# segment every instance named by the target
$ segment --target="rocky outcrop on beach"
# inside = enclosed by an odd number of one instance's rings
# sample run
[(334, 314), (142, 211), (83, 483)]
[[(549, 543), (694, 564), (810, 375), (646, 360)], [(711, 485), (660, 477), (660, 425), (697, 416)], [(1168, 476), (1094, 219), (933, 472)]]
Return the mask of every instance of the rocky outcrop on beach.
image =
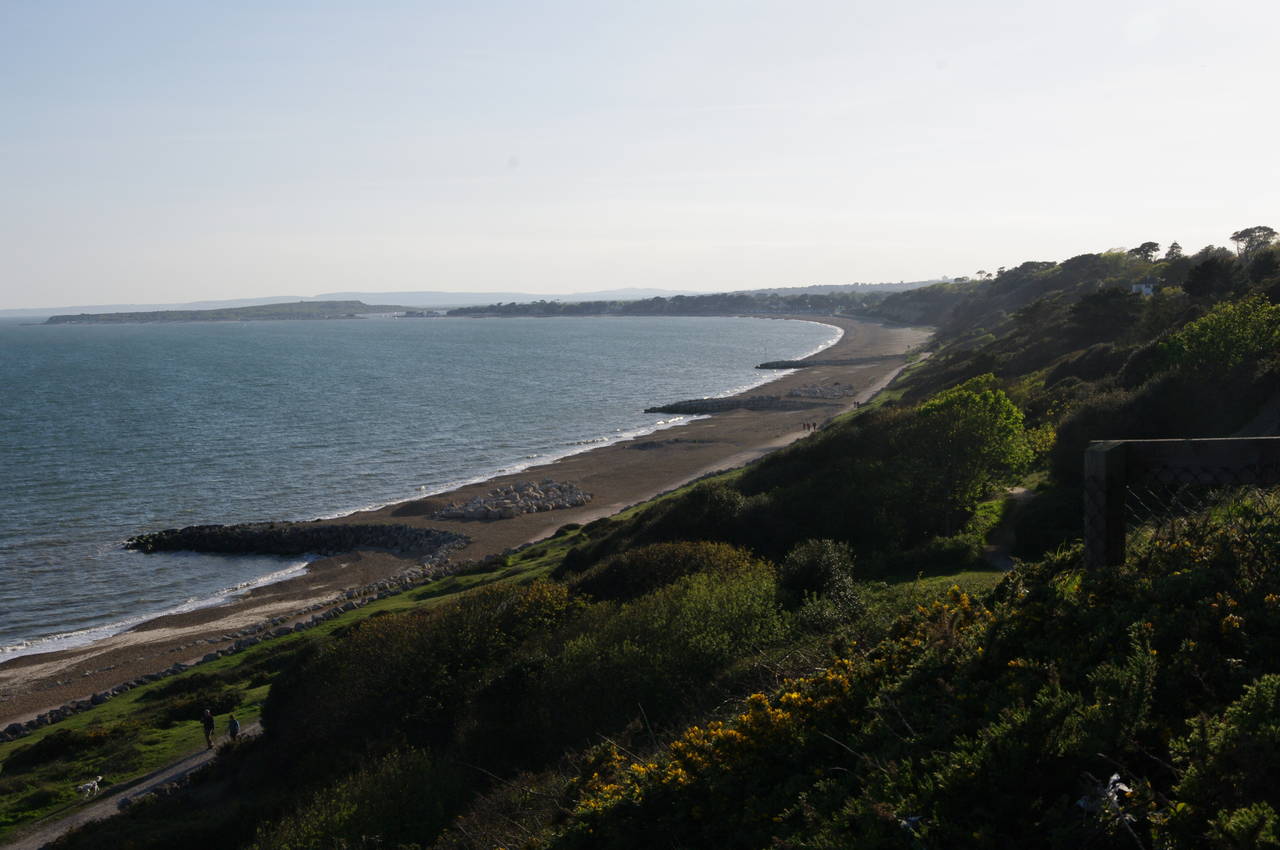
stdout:
[(658, 413), (692, 415), (709, 414), (737, 409), (743, 409), (755, 411), (774, 410), (802, 410), (812, 408), (813, 404), (807, 402), (770, 396), (751, 396), (745, 397), (710, 398), (680, 401), (645, 409), (645, 413)]
[(769, 361), (758, 365), (754, 368), (764, 370), (784, 370), (824, 366), (840, 366), (863, 365), (901, 358), (901, 355), (882, 355), (852, 358), (788, 360)]
[(853, 385), (836, 383), (829, 385), (806, 385), (792, 389), (788, 394), (790, 397), (834, 400), (857, 395), (859, 390)]
[(410, 557), (423, 558), (465, 545), (469, 540), (464, 535), (433, 529), (424, 529), (395, 524), (344, 524), (315, 522), (311, 523), (255, 523), (235, 525), (204, 525), (147, 533), (128, 539), (125, 547), (148, 553), (163, 551), (191, 551), (236, 554), (299, 555), (306, 554), (329, 555), (363, 549), (379, 549)]
[(512, 518), (522, 514), (583, 506), (593, 497), (574, 485), (546, 479), (536, 484), (526, 481), (520, 481), (495, 489), (484, 495), (462, 504), (452, 503), (432, 515), (437, 519), (490, 521)]

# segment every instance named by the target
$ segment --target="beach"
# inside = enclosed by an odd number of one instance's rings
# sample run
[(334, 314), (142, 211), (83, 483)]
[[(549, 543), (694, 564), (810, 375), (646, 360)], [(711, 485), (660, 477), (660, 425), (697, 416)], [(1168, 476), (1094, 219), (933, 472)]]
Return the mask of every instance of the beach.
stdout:
[[(742, 395), (800, 400), (809, 406), (796, 409), (727, 410), (628, 441), (615, 443), (448, 492), (323, 521), (332, 524), (394, 524), (458, 532), (472, 541), (449, 556), (453, 563), (476, 561), (546, 537), (564, 525), (604, 517), (717, 471), (739, 467), (808, 434), (805, 423), (820, 423), (870, 398), (906, 365), (906, 353), (926, 343), (929, 330), (845, 318), (794, 316), (840, 327), (845, 333), (835, 344), (809, 359), (821, 362), (860, 359), (865, 362), (816, 365), (787, 373)], [(417, 560), (377, 551), (357, 551), (316, 560), (303, 575), (257, 589), (225, 604), (158, 618), (87, 646), (17, 658), (0, 665), (0, 728), (180, 663), (191, 664), (236, 642), (238, 633), (275, 619), (283, 627), (310, 617), (318, 607), (331, 605), (351, 589), (367, 587), (405, 574), (419, 566)], [(440, 520), (430, 516), (448, 503), (464, 503), (516, 482), (547, 480), (573, 485), (593, 496), (585, 505), (488, 521)], [(678, 401), (658, 398), (653, 405)]]

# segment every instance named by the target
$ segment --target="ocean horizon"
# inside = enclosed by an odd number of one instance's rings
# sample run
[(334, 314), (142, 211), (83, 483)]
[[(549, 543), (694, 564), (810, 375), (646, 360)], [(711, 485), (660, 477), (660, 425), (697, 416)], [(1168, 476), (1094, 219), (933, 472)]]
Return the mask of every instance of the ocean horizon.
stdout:
[(719, 317), (587, 317), (547, 319), (429, 319), (45, 326), (0, 319), (0, 483), (11, 497), (0, 504), (0, 603), (8, 613), (0, 626), (0, 660), (86, 644), (164, 613), (206, 607), (303, 571), (308, 560), (184, 553), (147, 555), (122, 549), (123, 540), (134, 534), (185, 525), (325, 518), (433, 494), (686, 422), (692, 417), (642, 413), (651, 404), (741, 392), (778, 376), (753, 368), (762, 361), (801, 358), (829, 346), (841, 335), (837, 328), (813, 322)]

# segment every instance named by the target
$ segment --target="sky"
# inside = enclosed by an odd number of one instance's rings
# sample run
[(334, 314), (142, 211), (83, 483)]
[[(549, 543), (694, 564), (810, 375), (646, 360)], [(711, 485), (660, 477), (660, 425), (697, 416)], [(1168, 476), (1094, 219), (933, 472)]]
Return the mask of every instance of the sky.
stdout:
[(1280, 110), (1276, 110), (1280, 2), (1125, 0), (917, 2), (794, 0), (489, 2), (270, 0), (0, 0), (0, 309), (205, 300), (350, 291), (571, 292), (636, 286), (705, 291), (937, 278), (1141, 244), (1228, 245), (1231, 232), (1258, 224), (1280, 227)]

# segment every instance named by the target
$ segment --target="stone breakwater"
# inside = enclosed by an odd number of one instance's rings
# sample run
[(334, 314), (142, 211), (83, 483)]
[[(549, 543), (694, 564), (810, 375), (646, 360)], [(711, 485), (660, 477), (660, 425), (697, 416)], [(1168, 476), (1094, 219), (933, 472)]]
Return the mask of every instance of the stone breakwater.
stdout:
[(802, 410), (812, 408), (814, 403), (771, 396), (751, 396), (744, 398), (733, 397), (727, 398), (711, 398), (680, 401), (654, 407), (646, 408), (645, 413), (659, 413), (693, 415), (708, 414), (737, 409), (743, 409), (755, 411), (776, 410)]
[(770, 361), (757, 365), (755, 369), (766, 370), (785, 370), (823, 366), (840, 366), (863, 365), (891, 360), (900, 359), (902, 355), (878, 355), (865, 357), (834, 359), (815, 359)]
[(589, 502), (593, 496), (574, 485), (546, 479), (539, 483), (520, 481), (493, 490), (485, 495), (461, 504), (451, 503), (431, 516), (436, 519), (491, 521), (512, 518), (521, 514), (547, 511), (582, 506)]
[(859, 391), (853, 384), (837, 384), (828, 385), (805, 385), (791, 390), (788, 395), (792, 397), (803, 398), (828, 399), (839, 399), (857, 395)]
[(233, 554), (298, 555), (306, 554), (331, 555), (362, 549), (379, 549), (410, 557), (432, 557), (464, 545), (470, 540), (463, 535), (434, 529), (424, 529), (395, 524), (335, 524), (317, 522), (313, 523), (255, 523), (235, 525), (204, 525), (165, 530), (135, 536), (126, 541), (126, 547), (148, 553), (163, 551), (189, 551)]

